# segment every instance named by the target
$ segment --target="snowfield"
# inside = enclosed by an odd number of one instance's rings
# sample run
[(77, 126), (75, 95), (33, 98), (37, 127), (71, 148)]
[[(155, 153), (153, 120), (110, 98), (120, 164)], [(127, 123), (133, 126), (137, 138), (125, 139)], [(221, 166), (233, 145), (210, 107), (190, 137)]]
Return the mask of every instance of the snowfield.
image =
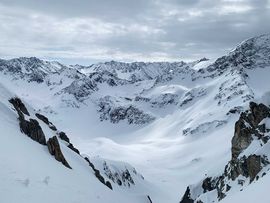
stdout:
[[(44, 61), (36, 58), (21, 58), (9, 60), (0, 60), (0, 127), (1, 131), (0, 176), (0, 202), (27, 202), (82, 203), (86, 202), (141, 203), (161, 203), (180, 202), (188, 186), (192, 184), (191, 198), (200, 193), (200, 199), (203, 203), (218, 202), (216, 189), (205, 193), (197, 184), (207, 177), (215, 177), (224, 172), (224, 167), (231, 159), (232, 138), (235, 132), (235, 122), (239, 120), (240, 113), (249, 109), (249, 102), (254, 101), (270, 107), (270, 87), (267, 82), (270, 75), (270, 35), (264, 35), (244, 41), (228, 54), (216, 60), (203, 59), (193, 62), (125, 63), (113, 61), (86, 66), (68, 66), (55, 62)], [(22, 100), (30, 114), (26, 119), (36, 119), (41, 127), (47, 140), (57, 135), (62, 153), (72, 169), (67, 168), (50, 154), (47, 147), (36, 142), (20, 131), (17, 111), (8, 100), (16, 96)], [(268, 169), (268, 165), (260, 171), (266, 175), (251, 183), (245, 182), (243, 188), (235, 181), (230, 184), (231, 189), (221, 201), (225, 203), (254, 202), (260, 197), (260, 202), (266, 203), (270, 201), (266, 189), (270, 182)], [(261, 148), (260, 142), (255, 139), (241, 155), (250, 155), (256, 153), (269, 156), (269, 142)], [(64, 131), (74, 146), (80, 151), (80, 155), (70, 149), (67, 142), (59, 138), (59, 131)], [(112, 190), (98, 179), (95, 171), (84, 158), (87, 157), (105, 180), (110, 182)], [(52, 130), (48, 125), (36, 117), (36, 112), (45, 115), (58, 131)], [(264, 119), (266, 129), (270, 129), (269, 119)]]

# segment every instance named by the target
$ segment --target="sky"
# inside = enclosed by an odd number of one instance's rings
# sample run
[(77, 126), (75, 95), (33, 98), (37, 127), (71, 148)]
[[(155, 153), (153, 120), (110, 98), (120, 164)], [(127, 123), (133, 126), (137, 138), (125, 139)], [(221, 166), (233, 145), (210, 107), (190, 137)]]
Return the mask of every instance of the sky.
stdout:
[(23, 56), (29, 57), (34, 56), (49, 60), (56, 60), (68, 64), (89, 64), (101, 61), (108, 61), (113, 60), (129, 62), (136, 61), (188, 61), (197, 60), (204, 57), (212, 59), (225, 54), (243, 40), (258, 35), (270, 33), (270, 0), (0, 0), (0, 58), (11, 58)]

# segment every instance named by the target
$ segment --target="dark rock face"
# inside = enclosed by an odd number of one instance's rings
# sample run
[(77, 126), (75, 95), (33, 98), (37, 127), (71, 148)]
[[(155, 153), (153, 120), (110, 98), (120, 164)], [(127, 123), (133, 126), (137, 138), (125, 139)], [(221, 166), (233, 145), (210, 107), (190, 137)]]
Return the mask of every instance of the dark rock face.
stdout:
[(56, 136), (54, 136), (48, 140), (47, 143), (48, 149), (51, 155), (53, 155), (57, 161), (61, 162), (62, 164), (68, 168), (72, 169), (66, 160), (61, 150), (58, 140)]
[(25, 120), (24, 117), (20, 116), (19, 119), (20, 123), (19, 123), (21, 131), (25, 134), (29, 136), (32, 139), (43, 145), (46, 145), (46, 139), (41, 127), (40, 126), (37, 120), (33, 119), (30, 119), (30, 121)]
[(41, 114), (37, 113), (35, 114), (37, 118), (41, 120), (49, 126), (49, 128), (55, 131), (58, 129), (49, 121), (47, 117)]
[(68, 145), (68, 149), (69, 148), (75, 152), (76, 153), (80, 155), (80, 151), (75, 147), (74, 146), (71, 142), (70, 144), (70, 139), (68, 137), (65, 132), (61, 132), (59, 133), (58, 134), (60, 139), (61, 139), (69, 143)]
[(202, 184), (202, 187), (204, 192), (210, 191), (214, 189), (212, 184), (211, 177), (207, 177), (206, 180), (205, 178)]
[(37, 113), (35, 114), (37, 118), (41, 120), (48, 125), (49, 123), (49, 122), (48, 118), (41, 114)]
[(25, 120), (25, 115), (31, 116), (30, 115), (27, 109), (23, 103), (20, 99), (16, 97), (9, 100), (10, 103), (13, 104), (14, 107), (18, 114), (19, 118), (18, 117), (19, 122), (20, 130), (29, 137), (33, 140), (43, 145), (46, 145), (46, 139), (41, 127), (40, 126), (37, 120), (33, 119), (27, 120)]
[[(125, 186), (130, 187), (131, 185), (135, 185), (135, 183), (131, 175), (129, 170), (128, 169), (116, 171), (112, 171), (110, 167), (109, 167), (105, 161), (104, 160), (103, 167), (104, 172), (105, 170), (105, 175), (111, 180), (115, 183), (116, 183), (120, 186)], [(135, 169), (132, 171), (135, 173), (137, 173)]]
[(104, 101), (106, 100), (105, 98), (103, 102), (102, 100), (99, 104), (100, 109), (98, 111), (101, 113), (100, 118), (101, 121), (105, 120), (109, 120), (113, 123), (118, 123), (123, 120), (125, 120), (130, 124), (146, 124), (152, 122), (155, 118), (152, 116), (140, 110), (133, 106), (119, 106), (115, 107), (114, 104), (110, 101)]
[(147, 195), (147, 199), (148, 199), (150, 203), (152, 203), (152, 201), (149, 195)]
[(248, 178), (249, 176), (250, 178), (250, 182), (252, 182), (263, 167), (270, 163), (268, 161), (265, 157), (264, 157), (256, 155), (251, 155), (247, 157), (245, 156), (242, 157), (242, 158), (234, 160), (231, 161), (225, 170), (225, 171), (230, 179), (234, 180), (240, 175), (241, 175)]
[(96, 169), (93, 163), (91, 162), (90, 161), (87, 157), (83, 158), (88, 162), (89, 166), (91, 167), (94, 172), (96, 177), (101, 183), (105, 185), (112, 190), (113, 190), (113, 188), (110, 182), (109, 181), (105, 181), (104, 177), (100, 174), (100, 171)]
[(59, 135), (60, 139), (61, 139), (69, 143), (70, 143), (70, 141), (68, 137), (64, 132), (60, 132)]
[(243, 111), (243, 107), (239, 106), (238, 106), (236, 107), (235, 107), (229, 110), (229, 113), (228, 111), (227, 115), (232, 114), (237, 114), (235, 113), (239, 114)]
[(74, 145), (70, 143), (68, 146), (68, 147), (76, 153), (80, 155), (80, 153), (78, 149), (73, 146)]
[(14, 108), (18, 111), (20, 111), (26, 115), (30, 116), (30, 115), (27, 109), (23, 103), (18, 97), (13, 97), (15, 98), (11, 98), (9, 101), (12, 105), (13, 103)]
[(182, 203), (194, 203), (194, 202), (193, 198), (192, 200), (190, 196), (191, 196), (190, 192), (190, 188), (188, 186), (186, 190), (186, 191), (181, 201), (179, 202)]
[[(195, 193), (196, 189), (193, 190), (194, 197), (191, 197), (191, 192), (192, 188), (188, 187), (180, 203), (192, 203), (202, 201), (197, 199), (200, 195), (216, 189), (218, 194), (217, 196), (218, 200), (225, 198), (226, 194), (231, 188), (228, 182), (230, 180), (235, 181), (240, 175), (248, 179), (249, 178), (250, 183), (257, 179), (259, 173), (266, 165), (270, 164), (267, 157), (263, 155), (250, 154), (249, 156), (239, 156), (242, 152), (250, 146), (254, 139), (261, 140), (261, 143), (264, 144), (268, 142), (269, 138), (265, 133), (270, 131), (270, 130), (266, 128), (265, 124), (260, 124), (262, 120), (268, 117), (270, 118), (270, 108), (263, 104), (257, 104), (251, 101), (250, 106), (250, 110), (241, 113), (239, 120), (235, 123), (235, 131), (234, 135), (232, 139), (232, 147), (231, 152), (233, 157), (225, 167), (224, 173), (217, 177), (208, 177), (203, 180), (197, 187), (202, 187), (203, 191), (202, 193)], [(238, 184), (243, 185), (246, 180), (238, 180)]]
[(263, 104), (257, 104), (251, 101), (250, 106), (250, 110), (242, 113), (241, 112), (240, 119), (236, 122), (235, 127), (235, 131), (234, 136), (232, 140), (232, 158), (235, 159), (237, 158), (239, 154), (249, 146), (253, 139), (252, 136), (253, 135), (257, 136), (258, 138), (262, 138), (264, 132), (259, 132), (261, 131), (256, 128), (260, 127), (257, 125), (265, 118), (270, 116), (270, 109), (266, 106)]

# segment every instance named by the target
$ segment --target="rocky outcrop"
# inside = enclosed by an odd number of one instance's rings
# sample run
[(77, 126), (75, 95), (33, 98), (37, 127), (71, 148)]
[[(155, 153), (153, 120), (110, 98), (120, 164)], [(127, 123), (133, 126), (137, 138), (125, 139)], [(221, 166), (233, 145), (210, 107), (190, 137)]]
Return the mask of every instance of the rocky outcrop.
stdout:
[(109, 181), (105, 181), (105, 178), (101, 175), (99, 170), (95, 168), (94, 164), (89, 160), (90, 159), (86, 157), (84, 158), (88, 163), (89, 165), (92, 169), (93, 170), (96, 177), (101, 183), (105, 185), (112, 190), (113, 190), (113, 188), (110, 182)]
[(68, 148), (69, 148), (75, 152), (76, 153), (80, 155), (80, 151), (76, 148), (72, 145), (74, 144), (69, 143)]
[(58, 140), (56, 136), (51, 137), (53, 138), (49, 138), (49, 140), (47, 142), (48, 149), (51, 155), (53, 155), (57, 161), (61, 162), (62, 164), (68, 168), (72, 169), (71, 167), (66, 160), (61, 150)]
[(105, 161), (104, 160), (103, 166), (104, 172), (107, 177), (115, 183), (116, 183), (120, 186), (125, 186), (130, 187), (131, 185), (135, 185), (135, 183), (131, 175), (129, 170), (128, 169), (115, 171), (111, 169)]
[(100, 119), (101, 121), (105, 120), (109, 120), (113, 123), (118, 123), (121, 121), (125, 120), (130, 124), (145, 124), (150, 123), (155, 119), (154, 117), (131, 105), (129, 106), (115, 106), (114, 101), (112, 101), (110, 97), (105, 97), (100, 100), (98, 104), (99, 108), (98, 112), (100, 112)]
[(30, 116), (30, 115), (27, 109), (22, 101), (17, 97), (13, 97), (15, 98), (11, 98), (9, 101), (14, 107), (16, 110), (16, 111), (20, 111), (26, 115)]
[[(250, 109), (246, 111), (241, 113), (239, 120), (235, 124), (235, 131), (234, 135), (232, 139), (232, 146), (231, 150), (232, 158), (226, 166), (224, 172), (220, 176), (214, 177), (208, 177), (206, 178), (196, 185), (188, 186), (184, 195), (179, 203), (186, 203), (203, 202), (200, 198), (201, 196), (206, 194), (211, 191), (216, 190), (217, 194), (216, 198), (218, 201), (226, 197), (232, 186), (231, 183), (233, 181), (238, 181), (236, 184), (243, 186), (245, 182), (251, 183), (259, 178), (259, 174), (263, 168), (270, 164), (267, 156), (262, 154), (254, 154), (250, 152), (246, 152), (251, 144), (256, 141), (260, 143), (259, 147), (261, 147), (268, 142), (270, 129), (267, 129), (267, 127), (263, 121), (270, 118), (270, 108), (263, 104), (258, 104), (250, 101)], [(245, 152), (247, 154), (241, 154)]]
[(68, 137), (65, 132), (59, 132), (58, 135), (59, 133), (59, 138), (69, 143), (70, 143), (70, 139)]
[(181, 201), (179, 202), (182, 203), (194, 203), (194, 201), (195, 200), (191, 199), (190, 189), (188, 186), (183, 197)]
[(226, 175), (230, 178), (229, 179), (235, 180), (239, 175), (241, 175), (247, 178), (249, 177), (251, 182), (253, 181), (262, 168), (268, 164), (269, 164), (269, 162), (266, 157), (253, 154), (254, 155), (247, 156), (249, 157), (244, 156), (239, 159), (235, 159), (230, 161), (225, 170)]
[(46, 124), (50, 127), (49, 128), (53, 130), (53, 131), (57, 131), (57, 128), (51, 123), (47, 117), (41, 114), (37, 113), (35, 114), (37, 118), (41, 120)]
[(259, 126), (259, 123), (265, 118), (270, 116), (270, 109), (266, 106), (263, 104), (257, 104), (251, 101), (250, 106), (250, 110), (249, 110), (245, 112), (241, 113), (240, 118), (236, 123), (235, 126), (235, 131), (234, 136), (232, 140), (232, 159), (236, 159), (240, 153), (244, 150), (249, 146), (253, 139), (252, 135), (256, 136), (258, 139), (262, 139), (265, 143), (270, 138), (266, 137), (263, 137), (264, 129), (265, 129), (265, 125)]
[(40, 126), (37, 120), (33, 119), (30, 118), (29, 121), (25, 119), (25, 115), (30, 116), (30, 115), (27, 109), (24, 104), (19, 98), (16, 97), (9, 100), (9, 101), (14, 107), (17, 112), (18, 116), (19, 124), (21, 132), (22, 132), (32, 139), (33, 140), (43, 145), (46, 145), (46, 139), (41, 127)]
[(71, 142), (70, 144), (70, 139), (68, 137), (65, 132), (59, 132), (58, 134), (60, 139), (63, 140), (69, 144), (66, 146), (76, 153), (80, 155), (80, 151), (75, 147), (74, 146)]
[(32, 139), (43, 145), (46, 145), (46, 139), (41, 127), (40, 126), (37, 120), (33, 119), (31, 119), (28, 121), (23, 118), (25, 117), (20, 116), (19, 119), (19, 123), (21, 131)]

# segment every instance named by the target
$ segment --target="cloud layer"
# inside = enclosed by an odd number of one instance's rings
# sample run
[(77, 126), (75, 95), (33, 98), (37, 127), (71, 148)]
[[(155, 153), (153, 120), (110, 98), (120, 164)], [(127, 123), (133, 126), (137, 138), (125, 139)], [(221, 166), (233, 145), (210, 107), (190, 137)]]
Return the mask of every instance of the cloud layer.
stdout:
[(35, 56), (47, 59), (54, 59), (69, 63), (89, 63), (107, 60), (136, 61), (162, 61), (195, 60), (203, 57), (214, 58), (225, 53), (241, 41), (247, 38), (261, 34), (270, 33), (269, 18), (270, 20), (270, 0), (146, 0), (76, 0), (0, 0), (0, 57), (7, 58), (22, 56)]

